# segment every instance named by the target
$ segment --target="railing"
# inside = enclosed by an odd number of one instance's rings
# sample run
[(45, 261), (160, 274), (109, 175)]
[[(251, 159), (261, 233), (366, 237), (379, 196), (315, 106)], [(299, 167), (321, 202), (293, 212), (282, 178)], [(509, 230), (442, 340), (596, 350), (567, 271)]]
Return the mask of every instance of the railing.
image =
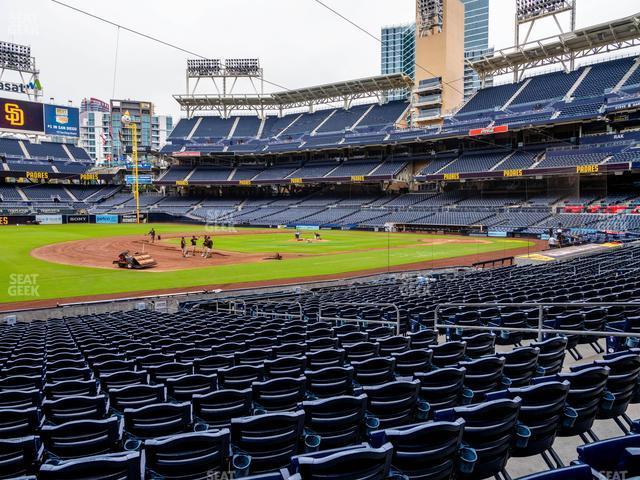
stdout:
[[(551, 303), (448, 303), (438, 304), (434, 312), (434, 329), (436, 332), (440, 329), (453, 329), (479, 331), (501, 331), (519, 333), (536, 333), (538, 336), (538, 341), (543, 341), (543, 333), (579, 336), (610, 337), (631, 337), (640, 339), (640, 333), (620, 332), (591, 331), (587, 330), (571, 330), (549, 329), (544, 327), (544, 308), (553, 306), (579, 308), (584, 307), (595, 307), (628, 306), (639, 307), (640, 303), (628, 302), (595, 302), (573, 303), (566, 302), (558, 303), (549, 302)], [(536, 328), (500, 327), (492, 326), (449, 324), (444, 324), (438, 323), (440, 309), (448, 307), (463, 307), (484, 308), (507, 307), (534, 308), (538, 308), (538, 324)]]
[(511, 256), (509, 257), (498, 258), (491, 260), (476, 262), (472, 264), (472, 267), (480, 267), (484, 269), (488, 264), (492, 267), (499, 263), (503, 267), (508, 261), (508, 265), (513, 265), (515, 257)]
[(319, 305), (318, 320), (320, 321), (325, 320), (345, 322), (374, 324), (384, 325), (388, 325), (395, 322), (380, 320), (375, 320), (357, 319), (337, 317), (326, 317), (322, 315), (323, 308), (331, 306), (343, 306), (356, 307), (360, 306), (373, 307), (392, 307), (396, 313), (396, 334), (401, 335), (401, 321), (399, 308), (394, 303), (362, 303), (340, 302), (330, 302)]
[[(281, 301), (257, 300), (249, 300), (249, 302), (243, 299), (231, 300), (225, 301), (222, 299), (215, 301), (216, 312), (234, 313), (238, 313), (240, 312), (244, 314), (250, 312), (251, 307), (257, 307), (254, 313), (257, 315), (265, 315), (275, 317), (282, 317), (289, 318), (297, 316), (299, 319), (303, 319), (303, 308), (301, 302)], [(299, 314), (285, 313), (279, 313), (259, 310), (261, 305), (269, 305), (267, 304), (278, 305), (298, 305)], [(225, 309), (220, 307), (220, 303), (227, 304), (231, 306)], [(242, 308), (238, 308), (241, 304)]]

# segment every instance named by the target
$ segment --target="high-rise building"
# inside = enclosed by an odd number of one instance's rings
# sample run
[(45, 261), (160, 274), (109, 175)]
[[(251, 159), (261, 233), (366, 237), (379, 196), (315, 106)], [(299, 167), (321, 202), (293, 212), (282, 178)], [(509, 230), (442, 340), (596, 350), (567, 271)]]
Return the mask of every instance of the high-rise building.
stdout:
[(419, 126), (428, 126), (441, 123), (442, 118), (463, 102), (464, 72), (464, 6), (460, 0), (416, 0), (416, 75), (412, 101), (412, 124)]
[(112, 157), (114, 160), (123, 159), (131, 151), (132, 143), (132, 130), (123, 126), (122, 117), (128, 111), (132, 121), (137, 127), (137, 140), (139, 156), (149, 159), (150, 153), (159, 151), (166, 142), (167, 137), (173, 128), (173, 120), (171, 116), (155, 115), (153, 103), (147, 101), (127, 100), (110, 100), (111, 114)]
[(109, 104), (95, 98), (82, 100), (80, 119), (80, 143), (98, 164), (107, 164), (113, 161), (118, 162), (130, 154), (132, 143), (131, 129), (123, 128), (121, 117), (127, 110), (137, 126), (138, 148), (140, 156), (146, 158), (150, 152), (158, 152), (166, 143), (167, 137), (173, 128), (173, 120), (171, 116), (155, 115), (152, 102), (146, 102), (127, 100), (112, 100)]
[[(381, 73), (385, 74), (392, 73), (405, 73), (415, 79), (416, 65), (415, 67), (416, 23), (403, 25), (383, 27), (381, 34), (382, 45), (381, 64)], [(488, 54), (492, 54), (494, 50), (489, 48), (489, 0), (459, 0), (465, 6), (464, 17), (464, 61)], [(464, 73), (464, 97), (469, 98), (480, 85), (480, 80), (473, 70), (465, 64)]]
[[(382, 37), (381, 74), (388, 74), (403, 73), (415, 80), (415, 24), (400, 25), (383, 27), (382, 32)], [(410, 92), (406, 90), (402, 90), (390, 93), (389, 97), (390, 101), (408, 97)]]
[(108, 103), (96, 98), (92, 97), (90, 98), (85, 98), (81, 101), (81, 105), (80, 112), (110, 112), (110, 107), (109, 103)]
[(110, 113), (110, 104), (95, 98), (85, 99), (81, 101), (80, 120), (80, 146), (84, 148), (93, 160), (98, 164), (103, 164), (110, 161), (111, 144), (110, 131), (109, 127), (111, 118)]
[[(494, 50), (489, 48), (489, 0), (461, 0), (465, 7), (465, 33), (464, 37), (465, 61), (477, 58), (483, 55), (492, 55)], [(464, 89), (465, 99), (470, 97), (476, 90), (480, 88), (480, 79), (473, 69), (465, 64), (464, 79)]]

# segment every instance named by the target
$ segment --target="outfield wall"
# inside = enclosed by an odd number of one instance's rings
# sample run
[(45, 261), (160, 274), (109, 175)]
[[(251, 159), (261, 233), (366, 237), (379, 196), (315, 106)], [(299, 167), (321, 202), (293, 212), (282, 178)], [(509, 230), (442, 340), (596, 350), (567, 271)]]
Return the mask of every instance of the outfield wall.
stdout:
[[(122, 214), (118, 215), (112, 214), (93, 215), (85, 214), (39, 214), (37, 215), (0, 216), (0, 226), (15, 225), (22, 225), (39, 224), (43, 225), (78, 224), (127, 224), (136, 223), (137, 219), (135, 214)], [(140, 213), (140, 219), (142, 223), (146, 223), (148, 219), (147, 213)]]

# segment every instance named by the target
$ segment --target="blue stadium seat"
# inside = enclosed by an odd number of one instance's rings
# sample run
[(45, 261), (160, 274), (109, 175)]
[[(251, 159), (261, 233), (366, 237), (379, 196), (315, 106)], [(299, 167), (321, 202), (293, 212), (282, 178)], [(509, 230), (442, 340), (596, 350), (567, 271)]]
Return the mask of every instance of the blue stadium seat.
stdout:
[(530, 347), (539, 349), (537, 368), (537, 376), (551, 376), (561, 372), (563, 366), (567, 344), (567, 338), (565, 337), (560, 336), (550, 338), (541, 342), (531, 342)]
[(510, 387), (515, 388), (527, 386), (536, 374), (538, 365), (539, 349), (532, 347), (520, 347), (509, 352), (505, 352), (500, 354), (505, 360), (504, 369), (504, 376), (508, 378)]
[[(305, 425), (308, 430), (321, 437), (320, 449), (329, 449), (346, 446), (358, 442), (365, 434), (366, 422), (371, 423), (366, 416), (367, 400), (366, 395), (362, 394), (358, 396), (339, 396), (318, 400), (306, 401), (302, 403), (305, 414)], [(372, 424), (377, 424), (374, 420)]]
[[(89, 380), (85, 381), (77, 380), (71, 380), (52, 384), (45, 384), (43, 388), (44, 397), (51, 400), (71, 396), (95, 396), (98, 392), (98, 383), (94, 380)], [(106, 388), (107, 384), (103, 383), (101, 384)]]
[(286, 467), (292, 457), (302, 450), (304, 442), (303, 436), (304, 428), (304, 411), (284, 413), (274, 413), (249, 417), (235, 418), (231, 420), (231, 442), (236, 453), (233, 460), (235, 468), (253, 473), (263, 473)]
[(337, 480), (346, 478), (376, 480), (383, 480), (389, 477), (393, 452), (393, 446), (389, 443), (385, 444), (378, 448), (373, 448), (364, 443), (360, 445), (296, 456), (291, 459), (291, 471), (299, 473), (302, 480)]
[(559, 429), (562, 425), (570, 425), (575, 420), (576, 412), (568, 407), (566, 402), (570, 387), (569, 381), (560, 382), (552, 381), (533, 386), (518, 388), (513, 388), (500, 392), (495, 392), (488, 395), (487, 400), (491, 401), (505, 398), (512, 399), (519, 398), (523, 401), (518, 420), (530, 428), (531, 436), (526, 447), (515, 446), (512, 451), (513, 457), (528, 457), (540, 454), (550, 469), (564, 466), (560, 458), (553, 448), (553, 444)]
[(521, 478), (520, 480), (593, 480), (592, 470), (586, 465), (577, 465), (574, 466), (538, 473)]
[(107, 412), (109, 406), (107, 397), (103, 395), (96, 395), (94, 396), (67, 396), (52, 400), (44, 400), (42, 403), (42, 410), (47, 420), (53, 423), (62, 423), (73, 420), (82, 419), (97, 419), (104, 418)]
[(417, 373), (425, 373), (430, 371), (432, 366), (431, 363), (433, 351), (428, 349), (412, 349), (401, 353), (393, 353), (391, 354), (395, 361), (395, 372), (397, 376), (410, 377)]
[(317, 398), (324, 398), (342, 395), (351, 395), (353, 392), (354, 368), (350, 366), (348, 367), (336, 367), (323, 368), (318, 370), (307, 370), (304, 375), (307, 380), (307, 390)]
[(194, 432), (147, 440), (144, 446), (147, 474), (164, 478), (210, 478), (217, 473), (229, 472), (230, 433), (228, 429), (215, 430), (217, 431), (199, 432)]
[(113, 416), (102, 420), (80, 420), (70, 421), (60, 425), (44, 425), (41, 430), (40, 437), (48, 455), (63, 459), (68, 459), (119, 452), (122, 448), (123, 434), (123, 419)]
[(286, 353), (298, 353), (301, 355), (288, 355), (282, 356), (273, 360), (268, 360), (264, 362), (265, 374), (269, 379), (286, 377), (293, 378), (300, 376), (303, 374), (307, 364), (307, 358), (303, 356), (305, 349), (304, 344), (291, 343), (293, 344), (286, 344), (289, 346), (293, 345), (300, 346), (301, 351), (289, 351)]
[(198, 394), (203, 395), (211, 392), (217, 390), (217, 375), (212, 375), (193, 374), (181, 376), (176, 378), (168, 378), (165, 383), (167, 390), (167, 395), (179, 402), (186, 401), (191, 401), (194, 394)]
[(166, 403), (161, 403), (149, 405), (134, 409), (126, 408), (124, 412), (125, 428), (128, 433), (139, 439), (146, 439), (187, 432), (193, 427), (193, 417), (190, 403), (185, 402), (176, 404)]
[(395, 428), (372, 432), (371, 437), (371, 445), (378, 448), (388, 442), (393, 445), (392, 469), (410, 479), (445, 479), (454, 478), (460, 465), (469, 468), (469, 458), (476, 454), (469, 448), (463, 449), (462, 440), (465, 422), (460, 419), (454, 422), (433, 422), (409, 425)]
[(496, 338), (495, 334), (486, 332), (468, 336), (463, 336), (459, 339), (466, 343), (466, 356), (471, 359), (477, 359), (484, 356), (495, 354), (495, 348)]
[(609, 472), (610, 476), (616, 474), (625, 478), (633, 478), (640, 475), (640, 435), (630, 435), (622, 437), (604, 440), (578, 447), (578, 461), (589, 466), (595, 472)]
[(32, 435), (37, 433), (43, 423), (43, 419), (39, 408), (35, 407), (30, 408), (14, 409), (0, 409), (0, 438), (15, 438)]
[(488, 393), (502, 388), (509, 385), (508, 380), (503, 377), (503, 373), (505, 360), (504, 357), (489, 356), (469, 361), (461, 362), (457, 365), (465, 370), (465, 377), (464, 384), (472, 393), (471, 402), (476, 403), (483, 401)]
[(441, 368), (455, 366), (460, 362), (465, 360), (466, 347), (466, 343), (458, 341), (451, 341), (437, 345), (432, 345), (429, 347), (433, 352), (432, 362), (434, 366)]
[(264, 368), (262, 364), (258, 365), (240, 365), (233, 367), (217, 369), (219, 387), (225, 389), (242, 389), (249, 388), (253, 382), (264, 380)]
[(306, 378), (303, 376), (296, 378), (289, 378), (285, 377), (268, 380), (264, 382), (253, 382), (252, 387), (254, 406), (258, 411), (271, 412), (294, 411), (298, 408), (299, 404), (304, 400), (306, 388)]
[(228, 428), (232, 418), (248, 416), (252, 414), (252, 392), (250, 388), (243, 390), (219, 390), (204, 395), (198, 394), (194, 394), (192, 398), (192, 403), (195, 417), (200, 421), (208, 424), (210, 428)]
[(131, 480), (142, 480), (145, 478), (144, 471), (144, 460), (143, 455), (139, 452), (123, 452), (104, 455), (95, 456), (44, 464), (40, 468), (38, 477), (43, 480), (86, 480), (95, 479), (95, 473), (100, 472), (102, 478), (115, 478)]
[(429, 404), (430, 415), (439, 410), (455, 407), (465, 403), (470, 403), (472, 396), (472, 392), (466, 390), (464, 385), (466, 370), (463, 368), (456, 368), (451, 367), (445, 368), (437, 369), (427, 373), (415, 373), (414, 377), (420, 381), (420, 398)]
[(399, 380), (375, 386), (364, 386), (363, 391), (367, 396), (367, 408), (369, 412), (378, 418), (382, 429), (412, 423), (426, 406), (423, 402), (419, 402), (419, 395), (420, 383), (418, 380), (408, 381)]
[(395, 358), (379, 357), (377, 358), (371, 358), (360, 362), (352, 361), (350, 365), (354, 368), (355, 374), (354, 380), (359, 384), (363, 386), (380, 385), (395, 380)]
[(164, 403), (167, 399), (165, 385), (151, 385), (141, 384), (139, 385), (131, 385), (120, 388), (111, 388), (108, 392), (111, 408), (122, 413), (127, 408), (138, 408), (158, 403)]
[(567, 405), (576, 411), (577, 416), (574, 422), (562, 425), (557, 436), (562, 437), (579, 435), (583, 441), (588, 442), (592, 441), (585, 435), (587, 434), (595, 441), (591, 429), (602, 404), (605, 405), (613, 402), (613, 398), (606, 393), (606, 388), (609, 372), (609, 368), (596, 366), (583, 369), (578, 372), (560, 373), (553, 376), (540, 377), (533, 380), (533, 384), (543, 384), (550, 381), (569, 381), (570, 389), (567, 399)]
[(4, 434), (0, 441), (0, 464), (2, 467), (0, 474), (0, 478), (16, 478), (22, 475), (27, 475), (34, 474), (38, 465), (42, 459), (43, 451), (39, 437), (32, 435), (15, 438), (4, 438)]

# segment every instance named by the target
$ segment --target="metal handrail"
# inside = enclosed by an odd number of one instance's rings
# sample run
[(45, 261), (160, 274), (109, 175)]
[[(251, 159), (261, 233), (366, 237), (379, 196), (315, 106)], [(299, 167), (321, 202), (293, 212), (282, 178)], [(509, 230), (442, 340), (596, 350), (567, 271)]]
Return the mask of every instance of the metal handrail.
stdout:
[(401, 327), (400, 311), (396, 304), (390, 303), (362, 303), (340, 302), (327, 302), (329, 303), (319, 304), (318, 321), (327, 320), (353, 322), (359, 323), (364, 322), (375, 324), (382, 324), (387, 325), (394, 322), (390, 321), (374, 320), (351, 319), (336, 317), (326, 317), (322, 316), (322, 311), (325, 306), (346, 306), (391, 307), (395, 309), (396, 315), (396, 334), (400, 336)]
[[(640, 303), (635, 302), (585, 302), (581, 303), (557, 302), (550, 302), (548, 303), (446, 303), (438, 304), (434, 312), (434, 329), (436, 332), (441, 328), (451, 328), (463, 330), (488, 331), (492, 331), (499, 330), (508, 332), (529, 333), (538, 333), (538, 341), (543, 341), (543, 333), (601, 337), (627, 337), (640, 338), (640, 333), (620, 332), (612, 332), (581, 330), (561, 330), (544, 328), (544, 307), (560, 306), (563, 307), (573, 307), (577, 308), (586, 307), (621, 306), (630, 306), (639, 307)], [(438, 323), (439, 313), (442, 307), (462, 307), (460, 306), (477, 308), (484, 307), (488, 308), (499, 307), (513, 307), (538, 308), (538, 328), (533, 328), (499, 327), (479, 326), (452, 324), (442, 324)]]
[[(304, 317), (303, 312), (303, 307), (301, 303), (297, 301), (293, 302), (264, 301), (259, 301), (255, 303), (248, 303), (249, 307), (254, 306), (254, 305), (258, 307), (256, 314), (261, 315), (282, 316), (291, 317), (297, 315), (288, 313), (284, 314), (273, 312), (268, 312), (260, 311), (259, 307), (262, 305), (272, 304), (279, 305), (283, 304), (288, 305), (297, 305), (299, 310), (298, 316), (301, 321)], [(245, 307), (246, 310), (246, 304)]]

